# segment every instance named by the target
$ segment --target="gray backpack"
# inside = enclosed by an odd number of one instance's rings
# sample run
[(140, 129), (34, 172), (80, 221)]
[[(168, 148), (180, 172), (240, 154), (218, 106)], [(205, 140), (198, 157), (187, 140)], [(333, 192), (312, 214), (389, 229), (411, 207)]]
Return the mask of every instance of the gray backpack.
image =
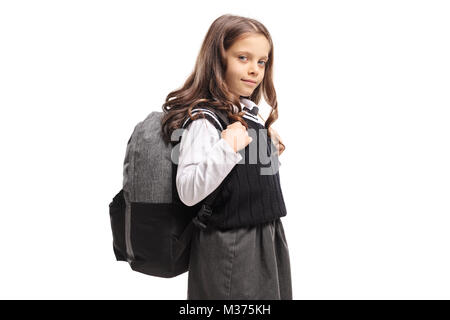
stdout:
[[(220, 189), (218, 188), (201, 202), (193, 206), (186, 206), (179, 199), (175, 184), (175, 163), (178, 163), (179, 149), (179, 143), (166, 145), (162, 138), (161, 121), (164, 112), (151, 112), (144, 120), (136, 125), (127, 145), (123, 169), (123, 187), (114, 197), (109, 206), (109, 210), (113, 239), (113, 249), (117, 261), (127, 261), (133, 270), (149, 275), (168, 278), (187, 272), (189, 265), (190, 241), (194, 227), (207, 228), (208, 217), (212, 214), (212, 204)], [(203, 107), (193, 109), (192, 114), (199, 112), (217, 128), (219, 132), (225, 129), (229, 123), (227, 117), (222, 113), (210, 108)], [(186, 128), (192, 121), (188, 115), (181, 128)]]

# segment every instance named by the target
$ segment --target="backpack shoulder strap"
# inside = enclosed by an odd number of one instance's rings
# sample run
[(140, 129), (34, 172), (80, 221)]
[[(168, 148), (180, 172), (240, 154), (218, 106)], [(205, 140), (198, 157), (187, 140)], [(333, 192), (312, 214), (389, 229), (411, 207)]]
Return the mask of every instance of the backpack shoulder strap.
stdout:
[[(226, 129), (226, 128), (229, 123), (227, 116), (217, 110), (213, 108), (205, 107), (197, 107), (192, 110), (192, 115), (201, 114), (203, 118), (207, 119), (210, 123), (214, 125), (219, 131)], [(182, 125), (182, 128), (186, 128), (193, 120), (188, 115), (187, 118)]]
[[(220, 186), (199, 203), (201, 205), (200, 209), (195, 217), (191, 221), (191, 222), (186, 229), (181, 238), (185, 239), (181, 242), (187, 242), (186, 237), (190, 237), (192, 229), (194, 225), (200, 228), (207, 228), (207, 223), (212, 212), (213, 203), (223, 187)], [(203, 118), (205, 118), (215, 126), (219, 131), (223, 131), (229, 125), (229, 121), (227, 116), (224, 112), (208, 107), (197, 107), (192, 110), (192, 115), (199, 113), (203, 114)], [(187, 118), (182, 125), (183, 129), (187, 127), (193, 120), (191, 120), (188, 114)]]

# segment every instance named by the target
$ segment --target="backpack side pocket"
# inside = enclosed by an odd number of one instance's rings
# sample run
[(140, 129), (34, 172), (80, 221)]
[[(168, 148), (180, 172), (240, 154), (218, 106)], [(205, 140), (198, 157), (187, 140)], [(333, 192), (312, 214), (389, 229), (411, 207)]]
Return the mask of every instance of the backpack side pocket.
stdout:
[(123, 194), (123, 188), (113, 199), (113, 200), (109, 205), (109, 210), (113, 239), (113, 248), (115, 256), (117, 261), (127, 261), (126, 257), (125, 234), (125, 200)]

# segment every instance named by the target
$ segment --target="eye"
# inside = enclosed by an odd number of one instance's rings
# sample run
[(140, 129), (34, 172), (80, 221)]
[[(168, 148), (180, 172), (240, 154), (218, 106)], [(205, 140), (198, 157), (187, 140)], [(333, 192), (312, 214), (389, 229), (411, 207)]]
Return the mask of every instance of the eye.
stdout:
[[(262, 62), (264, 64), (261, 64), (265, 66), (266, 65), (266, 61), (261, 60), (260, 63)], [(244, 58), (246, 58), (246, 56), (242, 56), (242, 55), (238, 57), (239, 59)]]

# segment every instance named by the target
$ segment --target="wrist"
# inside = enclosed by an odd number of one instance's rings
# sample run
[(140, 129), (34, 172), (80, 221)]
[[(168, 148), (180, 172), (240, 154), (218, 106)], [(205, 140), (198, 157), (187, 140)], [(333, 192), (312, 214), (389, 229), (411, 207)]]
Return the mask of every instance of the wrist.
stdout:
[(221, 139), (225, 141), (225, 142), (233, 152), (237, 153), (237, 149), (236, 151), (235, 149), (230, 142), (226, 139), (222, 137)]

